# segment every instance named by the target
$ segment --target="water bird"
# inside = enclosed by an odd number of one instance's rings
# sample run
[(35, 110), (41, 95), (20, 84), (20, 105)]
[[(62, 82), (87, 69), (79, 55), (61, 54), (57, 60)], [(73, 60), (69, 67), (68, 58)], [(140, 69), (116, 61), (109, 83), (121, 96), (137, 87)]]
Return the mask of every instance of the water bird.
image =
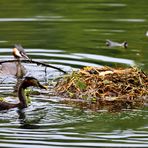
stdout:
[(26, 54), (25, 50), (23, 48), (20, 44), (15, 44), (12, 52), (13, 55), (15, 60), (17, 60), (17, 62), (13, 63), (5, 63), (1, 64), (0, 70), (0, 74), (5, 75), (14, 75), (18, 77), (22, 77), (21, 78), (26, 74), (26, 70), (25, 68), (21, 63), (20, 59), (23, 58), (29, 60), (31, 60)]
[(25, 89), (30, 86), (38, 87), (42, 89), (47, 89), (46, 86), (41, 85), (40, 83), (36, 78), (32, 77), (25, 77), (24, 79), (20, 84), (18, 89), (18, 93), (19, 103), (14, 104), (7, 102), (2, 99), (0, 101), (0, 110), (6, 110), (17, 107), (20, 109), (26, 108), (27, 106), (27, 102), (25, 94)]
[(128, 43), (125, 41), (122, 43), (114, 42), (110, 40), (106, 40), (106, 45), (109, 47), (120, 47), (127, 48), (128, 47)]
[(23, 47), (19, 44), (15, 44), (13, 50), (13, 52), (12, 53), (15, 59), (20, 60), (20, 58), (22, 58), (30, 60), (31, 59), (27, 56), (25, 51)]
[(148, 37), (148, 32), (147, 30), (145, 35)]

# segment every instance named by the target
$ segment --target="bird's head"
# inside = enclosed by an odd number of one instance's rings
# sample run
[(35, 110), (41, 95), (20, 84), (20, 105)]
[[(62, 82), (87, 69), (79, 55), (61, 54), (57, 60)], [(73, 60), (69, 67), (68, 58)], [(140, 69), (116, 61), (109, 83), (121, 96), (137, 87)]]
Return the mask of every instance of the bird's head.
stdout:
[(17, 59), (23, 58), (26, 59), (30, 60), (28, 56), (26, 54), (23, 48), (20, 44), (15, 44), (13, 50), (13, 56)]
[(47, 86), (42, 85), (36, 78), (32, 77), (25, 77), (22, 83), (23, 87), (26, 88), (30, 86), (38, 87), (42, 89), (47, 89)]

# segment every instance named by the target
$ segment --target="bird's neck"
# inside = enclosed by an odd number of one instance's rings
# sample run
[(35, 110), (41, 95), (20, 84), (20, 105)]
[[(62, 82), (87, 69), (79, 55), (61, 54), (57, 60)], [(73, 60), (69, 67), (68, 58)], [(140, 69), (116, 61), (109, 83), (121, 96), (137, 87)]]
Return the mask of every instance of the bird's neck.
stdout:
[(16, 63), (21, 63), (21, 61), (19, 57), (14, 57), (14, 60), (16, 60)]
[(27, 106), (26, 98), (25, 95), (25, 91), (24, 93), (25, 89), (22, 84), (21, 84), (18, 91), (18, 95), (20, 103), (18, 104), (20, 104), (19, 107), (22, 108), (26, 108)]
[(23, 67), (19, 58), (18, 58), (16, 62), (15, 61), (16, 65), (16, 76), (22, 78), (25, 73), (24, 74), (24, 70)]

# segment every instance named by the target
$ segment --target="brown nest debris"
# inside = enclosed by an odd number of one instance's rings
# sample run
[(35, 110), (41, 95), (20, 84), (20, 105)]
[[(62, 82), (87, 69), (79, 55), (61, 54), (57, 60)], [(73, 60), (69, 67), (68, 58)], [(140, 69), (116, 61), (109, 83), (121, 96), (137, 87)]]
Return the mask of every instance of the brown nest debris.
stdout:
[(86, 67), (84, 68), (79, 70), (72, 73), (71, 75), (67, 76), (60, 80), (55, 88), (56, 94), (61, 96), (63, 99), (62, 103), (63, 102), (71, 105), (75, 105), (82, 108), (90, 109), (95, 110), (99, 110), (106, 109), (110, 111), (118, 111), (122, 109), (131, 109), (143, 106), (146, 101), (148, 98), (148, 76), (142, 71), (136, 68), (116, 69), (108, 67), (96, 68), (98, 67)]

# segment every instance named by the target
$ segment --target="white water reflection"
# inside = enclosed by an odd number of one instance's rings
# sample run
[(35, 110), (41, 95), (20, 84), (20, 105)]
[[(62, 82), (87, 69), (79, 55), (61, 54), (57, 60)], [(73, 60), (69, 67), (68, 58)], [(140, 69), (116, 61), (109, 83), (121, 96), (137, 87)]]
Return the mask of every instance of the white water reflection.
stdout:
[(73, 65), (77, 66), (75, 65), (80, 66), (97, 66), (97, 67), (101, 65), (87, 62), (78, 61), (70, 60), (49, 60), (49, 62), (54, 63), (58, 63), (71, 65), (75, 66)]
[(144, 22), (147, 20), (143, 19), (135, 19), (137, 18), (133, 19), (119, 19), (121, 18), (113, 19), (98, 19), (100, 20), (96, 19), (91, 19), (93, 18), (87, 19), (82, 18), (80, 19), (75, 19), (59, 18), (55, 17), (54, 19), (54, 17), (48, 18), (44, 17), (46, 18), (42, 17), (44, 18), (38, 18), (32, 17), (34, 18), (0, 18), (0, 22), (29, 22), (44, 21), (52, 21), (67, 22), (79, 22), (77, 21), (82, 22), (95, 22), (102, 21), (100, 22), (110, 21), (125, 22)]
[[(128, 65), (133, 66), (135, 65), (135, 62), (133, 60), (120, 58), (116, 58), (108, 56), (92, 54), (82, 53), (67, 53), (66, 51), (58, 49), (34, 49), (29, 48), (25, 49), (26, 53), (31, 57), (33, 56), (42, 57), (42, 58), (35, 59), (33, 60), (38, 60), (43, 62), (47, 62), (63, 64), (69, 65), (69, 66), (73, 65), (82, 66), (101, 66), (98, 64), (94, 63), (94, 60), (99, 62), (100, 61), (112, 63), (119, 63)], [(12, 49), (8, 48), (0, 48), (0, 52), (4, 52), (10, 55), (2, 55), (0, 56), (1, 60), (4, 60), (13, 59), (13, 56), (11, 55)], [(87, 62), (88, 58), (89, 60), (89, 62)], [(83, 60), (84, 60), (86, 61), (82, 61)], [(55, 58), (57, 59), (54, 59)]]
[(119, 22), (145, 22), (147, 20), (143, 19), (138, 19), (134, 18), (136, 19), (111, 19), (111, 20)]
[(113, 62), (127, 64), (133, 66), (135, 65), (135, 62), (132, 60), (120, 58), (115, 58), (106, 56), (98, 55), (90, 54), (78, 53), (73, 54), (79, 56), (80, 56), (84, 58), (87, 58), (97, 60), (109, 62)]
[[(57, 57), (69, 59), (69, 58), (72, 59), (82, 59), (82, 57), (77, 56), (70, 54), (65, 54), (67, 53), (63, 54), (58, 54), (44, 53), (35, 53), (35, 55), (40, 56), (44, 56), (45, 58), (49, 57), (53, 57), (57, 58)], [(28, 54), (30, 55), (34, 55), (33, 52), (32, 54)]]
[(102, 3), (99, 5), (104, 6), (117, 7), (126, 7), (127, 5), (128, 4), (120, 3)]

